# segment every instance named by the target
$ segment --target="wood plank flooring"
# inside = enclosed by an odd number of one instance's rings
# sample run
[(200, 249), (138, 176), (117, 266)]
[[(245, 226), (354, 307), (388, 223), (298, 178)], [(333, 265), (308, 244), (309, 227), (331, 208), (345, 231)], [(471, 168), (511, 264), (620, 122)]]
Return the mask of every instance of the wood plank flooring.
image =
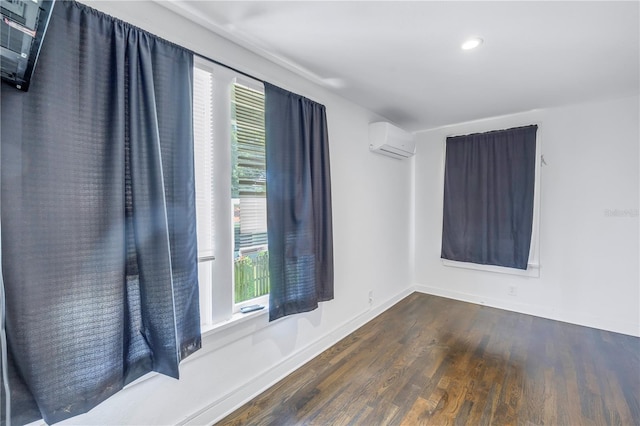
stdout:
[(422, 294), (414, 293), (381, 315), (354, 332), (218, 423), (222, 425), (435, 425), (640, 425), (640, 339), (628, 336)]

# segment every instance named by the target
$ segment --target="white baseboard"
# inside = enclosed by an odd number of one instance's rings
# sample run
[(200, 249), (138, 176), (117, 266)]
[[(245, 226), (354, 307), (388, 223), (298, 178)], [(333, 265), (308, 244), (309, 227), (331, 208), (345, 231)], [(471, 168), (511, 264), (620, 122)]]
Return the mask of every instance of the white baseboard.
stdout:
[(380, 304), (373, 307), (349, 320), (305, 347), (301, 348), (257, 376), (250, 381), (239, 386), (186, 418), (180, 425), (210, 425), (220, 420), (253, 398), (266, 390), (307, 362), (348, 335), (379, 315), (415, 291), (413, 288), (409, 288)]
[(412, 293), (417, 292), (473, 303), (544, 318), (636, 336), (640, 334), (638, 325), (612, 321), (603, 323), (600, 318), (588, 318), (572, 312), (558, 313), (547, 307), (507, 301), (435, 287), (420, 285), (414, 285), (381, 304), (354, 317), (320, 338), (283, 359), (248, 382), (237, 387), (186, 418), (178, 425), (210, 425), (220, 420), (276, 383), (325, 350), (382, 313)]
[(631, 322), (622, 321), (614, 319), (594, 316), (575, 311), (556, 311), (555, 309), (544, 306), (515, 302), (452, 290), (442, 288), (423, 285), (415, 285), (413, 290), (423, 293), (471, 303), (493, 307), (514, 312), (526, 314), (548, 319), (619, 333), (633, 336), (640, 337), (640, 324)]

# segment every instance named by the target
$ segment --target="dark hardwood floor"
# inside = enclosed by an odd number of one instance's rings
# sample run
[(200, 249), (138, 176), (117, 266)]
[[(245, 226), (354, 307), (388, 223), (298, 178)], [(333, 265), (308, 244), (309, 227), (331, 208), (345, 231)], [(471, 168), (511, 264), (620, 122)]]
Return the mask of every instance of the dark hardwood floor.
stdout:
[(450, 424), (487, 425), (640, 425), (640, 339), (628, 336), (422, 294), (414, 293), (375, 319), (353, 333), (218, 423), (222, 425), (446, 425)]

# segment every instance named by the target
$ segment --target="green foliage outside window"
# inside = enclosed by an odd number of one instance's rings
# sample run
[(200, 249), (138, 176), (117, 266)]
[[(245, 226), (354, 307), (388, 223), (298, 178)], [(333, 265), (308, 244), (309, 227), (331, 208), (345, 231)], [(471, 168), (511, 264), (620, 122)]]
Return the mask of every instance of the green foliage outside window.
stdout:
[(265, 295), (269, 293), (269, 262), (268, 251), (263, 251), (254, 255), (242, 256), (238, 257), (234, 263), (235, 287), (235, 302), (238, 303), (254, 298)]

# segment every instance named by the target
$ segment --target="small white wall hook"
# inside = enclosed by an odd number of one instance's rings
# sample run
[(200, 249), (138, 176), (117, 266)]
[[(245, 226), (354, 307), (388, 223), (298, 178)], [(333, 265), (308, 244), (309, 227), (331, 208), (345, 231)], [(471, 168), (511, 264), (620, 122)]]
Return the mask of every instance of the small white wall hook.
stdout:
[(547, 164), (544, 158), (544, 155), (541, 155), (541, 164), (542, 166), (546, 166)]

